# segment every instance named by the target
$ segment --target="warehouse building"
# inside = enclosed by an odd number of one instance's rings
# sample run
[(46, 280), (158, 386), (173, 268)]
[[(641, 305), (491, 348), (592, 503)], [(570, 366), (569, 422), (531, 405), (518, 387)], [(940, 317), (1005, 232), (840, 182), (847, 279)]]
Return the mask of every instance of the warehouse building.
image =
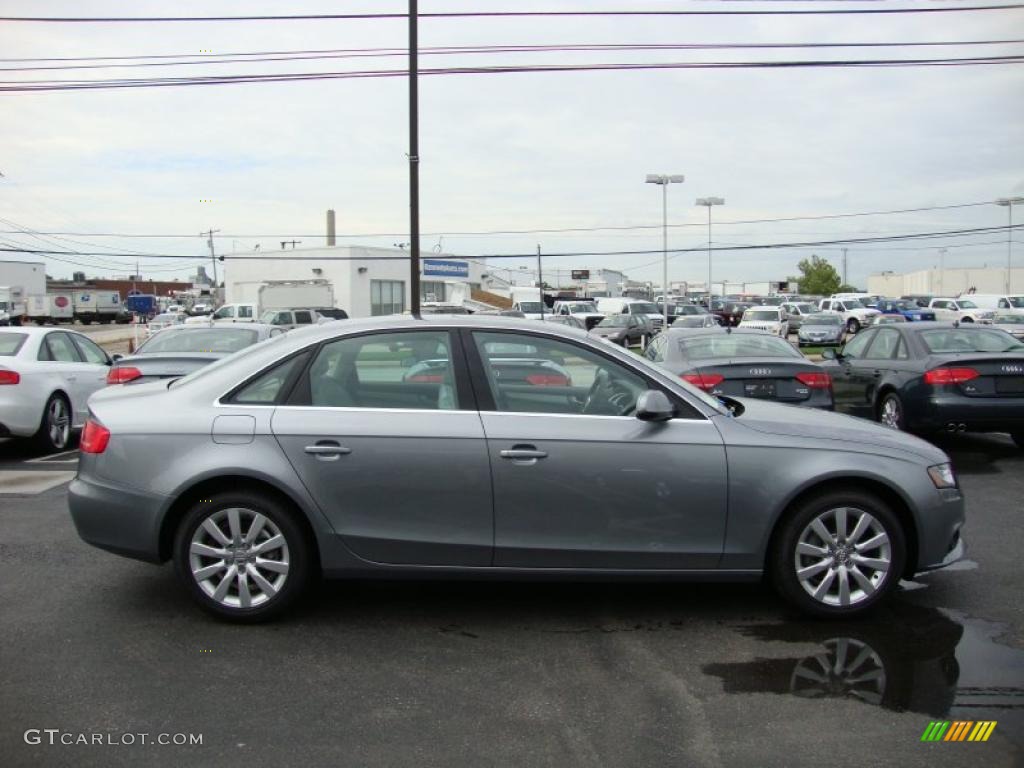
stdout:
[(984, 294), (1024, 294), (1024, 268), (1015, 268), (1009, 271), (1005, 268), (984, 268), (931, 269), (907, 273), (883, 272), (870, 275), (868, 279), (867, 293), (890, 297), (909, 295), (957, 296), (962, 293), (974, 292)]

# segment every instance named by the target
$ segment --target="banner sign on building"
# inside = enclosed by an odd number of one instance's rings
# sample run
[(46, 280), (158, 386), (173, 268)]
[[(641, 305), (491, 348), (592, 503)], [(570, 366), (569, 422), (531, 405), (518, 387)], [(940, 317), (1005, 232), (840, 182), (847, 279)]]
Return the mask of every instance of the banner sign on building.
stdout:
[(590, 276), (590, 270), (571, 270), (571, 279), (575, 281), (589, 280)]
[(425, 276), (461, 278), (469, 278), (469, 270), (468, 263), (460, 261), (433, 259), (424, 259), (422, 273)]

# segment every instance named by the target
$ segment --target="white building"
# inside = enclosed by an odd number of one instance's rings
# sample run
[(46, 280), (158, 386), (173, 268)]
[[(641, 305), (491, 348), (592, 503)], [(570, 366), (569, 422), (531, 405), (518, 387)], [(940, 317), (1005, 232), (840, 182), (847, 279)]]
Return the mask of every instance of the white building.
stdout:
[(12, 288), (21, 288), (23, 294), (26, 298), (30, 296), (44, 296), (46, 292), (46, 268), (44, 262), (0, 261), (0, 286)]
[(975, 293), (990, 294), (1015, 294), (1024, 292), (1024, 268), (1013, 268), (1010, 273), (1010, 290), (1007, 292), (1007, 268), (962, 268), (938, 270), (933, 269), (907, 273), (884, 272), (868, 276), (867, 293), (891, 297), (916, 294), (940, 296), (955, 296), (975, 289)]
[[(400, 313), (411, 307), (409, 250), (352, 246), (334, 246), (274, 251), (256, 251), (226, 255), (224, 265), (225, 302), (229, 303), (254, 301), (260, 285), (269, 281), (322, 279), (332, 283), (336, 306), (346, 311), (351, 318)], [(421, 298), (426, 301), (461, 301), (469, 296), (470, 289), (479, 289), (487, 267), (485, 263), (442, 254), (421, 255)]]

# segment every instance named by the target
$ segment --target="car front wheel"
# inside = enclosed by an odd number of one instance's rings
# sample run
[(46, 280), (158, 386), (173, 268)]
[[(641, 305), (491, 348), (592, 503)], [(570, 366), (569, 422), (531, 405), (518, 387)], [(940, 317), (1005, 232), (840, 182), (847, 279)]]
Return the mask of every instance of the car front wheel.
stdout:
[(175, 568), (190, 594), (202, 608), (217, 616), (238, 622), (255, 622), (270, 619), (291, 607), (304, 591), (312, 569), (312, 548), (290, 509), (269, 497), (243, 492), (225, 492), (196, 502), (184, 517), (177, 531), (174, 548)]
[(854, 489), (823, 493), (803, 502), (784, 522), (774, 543), (771, 566), (774, 583), (783, 596), (805, 612), (822, 617), (848, 617), (870, 610), (896, 588), (904, 567), (905, 543), (902, 528), (890, 508), (876, 496)]

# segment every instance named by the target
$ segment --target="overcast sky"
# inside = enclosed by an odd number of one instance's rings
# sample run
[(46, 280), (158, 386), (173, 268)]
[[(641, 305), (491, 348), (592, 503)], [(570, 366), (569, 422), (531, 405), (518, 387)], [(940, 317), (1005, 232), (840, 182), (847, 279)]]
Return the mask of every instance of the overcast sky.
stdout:
[[(643, 182), (647, 173), (685, 173), (686, 181), (669, 189), (669, 223), (671, 248), (696, 248), (707, 243), (706, 210), (694, 206), (696, 196), (722, 196), (727, 205), (713, 210), (717, 222), (954, 205), (1024, 194), (1024, 65), (841, 69), (644, 71), (440, 76), (421, 78), (421, 199), (424, 248), (471, 256), (501, 253), (642, 250), (661, 249), (661, 230), (457, 237), (456, 232), (661, 224), (661, 190)], [(407, 161), (407, 82), (397, 78), (0, 95), (0, 218), (34, 230), (179, 234), (189, 238), (133, 239), (74, 236), (75, 242), (0, 233), (2, 241), (36, 247), (202, 255), (201, 229), (221, 229), (218, 251), (280, 248), (277, 241), (296, 233), (303, 247), (323, 244), (325, 209), (337, 210), (339, 234), (392, 233), (385, 237), (351, 237), (339, 242), (392, 246), (408, 228)], [(575, 44), (950, 41), (1024, 39), (1024, 11), (874, 16), (457, 19), (421, 21), (420, 46)], [(402, 47), (408, 34), (403, 20), (54, 25), (0, 22), (0, 49), (4, 58), (110, 56)], [(998, 56), (1024, 52), (1024, 44), (978, 47), (548, 53), (421, 57), (421, 67), (499, 64), (720, 61)], [(1006, 225), (1006, 208), (987, 206), (910, 214), (750, 225), (718, 223), (711, 234), (716, 245), (782, 243)], [(405, 11), (405, 2), (216, 2), (83, 2), (2, 0), (3, 15), (212, 15)], [(947, 266), (1005, 265), (1005, 233), (955, 239), (850, 247), (850, 280), (863, 286), (870, 271), (922, 269), (937, 264), (939, 246), (948, 246)], [(404, 57), (111, 70), (4, 72), (3, 81), (404, 68)], [(837, 248), (716, 253), (715, 280), (785, 279), (811, 251), (840, 264)], [(645, 254), (549, 259), (546, 268), (618, 268), (634, 279), (660, 280), (660, 257)], [(466, 2), (421, 0), (420, 11), (479, 9), (594, 10), (594, 2), (559, 0)], [(865, 7), (866, 3), (700, 3), (606, 0), (601, 9)], [(694, 252), (670, 260), (670, 280), (704, 280), (708, 257)], [(77, 257), (89, 274), (129, 272), (122, 259)], [(185, 276), (166, 262), (143, 259), (144, 275)], [(78, 267), (50, 260), (50, 274), (65, 276)], [(1016, 255), (1024, 265), (1024, 234)]]

